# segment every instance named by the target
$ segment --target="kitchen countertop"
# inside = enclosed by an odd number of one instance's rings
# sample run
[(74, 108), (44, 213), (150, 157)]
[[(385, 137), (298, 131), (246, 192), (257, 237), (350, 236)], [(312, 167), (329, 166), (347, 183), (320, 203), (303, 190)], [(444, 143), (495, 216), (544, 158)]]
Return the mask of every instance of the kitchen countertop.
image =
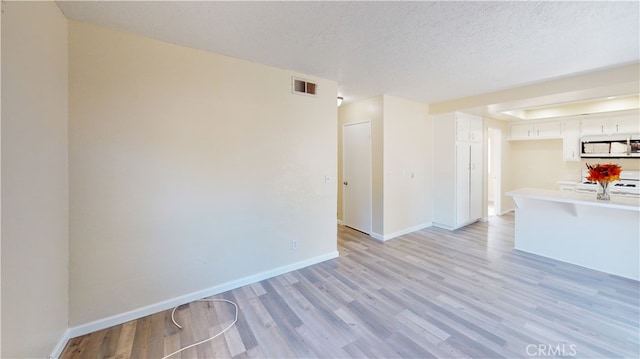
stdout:
[(504, 194), (513, 198), (518, 206), (517, 197), (569, 204), (627, 210), (640, 212), (640, 198), (620, 197), (613, 197), (610, 201), (596, 200), (594, 193), (581, 193), (542, 189), (530, 188), (524, 188), (512, 191)]

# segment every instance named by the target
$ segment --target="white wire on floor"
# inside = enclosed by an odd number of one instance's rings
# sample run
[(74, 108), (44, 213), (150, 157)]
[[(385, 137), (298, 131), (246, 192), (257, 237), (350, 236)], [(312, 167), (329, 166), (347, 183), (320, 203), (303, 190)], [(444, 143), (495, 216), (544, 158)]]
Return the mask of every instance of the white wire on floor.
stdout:
[[(237, 322), (239, 310), (237, 304), (229, 300), (223, 299), (202, 299), (196, 301), (201, 302), (225, 302), (229, 303), (233, 305), (235, 309), (235, 316), (233, 321), (224, 329), (220, 332), (208, 338), (203, 340), (184, 347), (165, 356), (161, 359), (166, 359), (174, 355), (190, 348), (194, 347), (212, 340), (221, 335), (231, 328)], [(171, 315), (172, 322), (179, 328), (182, 329), (182, 326), (177, 323), (174, 316), (176, 309), (179, 307), (177, 306), (173, 308)]]

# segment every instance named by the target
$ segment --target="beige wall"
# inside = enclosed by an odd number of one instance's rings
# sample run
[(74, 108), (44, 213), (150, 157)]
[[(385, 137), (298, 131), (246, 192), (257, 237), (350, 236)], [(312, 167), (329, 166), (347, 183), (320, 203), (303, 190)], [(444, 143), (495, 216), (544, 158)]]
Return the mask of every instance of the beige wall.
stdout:
[(383, 211), (384, 223), (383, 236), (387, 236), (403, 232), (411, 228), (430, 226), (432, 219), (432, 137), (431, 120), (428, 115), (428, 105), (391, 96), (385, 95), (383, 107), (384, 141), (384, 207)]
[(53, 2), (7, 2), (3, 5), (2, 25), (2, 262), (2, 357), (41, 358), (49, 356), (65, 333), (68, 323), (68, 199), (67, 104), (67, 21)]
[[(336, 82), (310, 77), (319, 84), (319, 97), (291, 94), (291, 75), (307, 78), (300, 74), (81, 23), (70, 20), (69, 42), (70, 50), (69, 106), (70, 114), (70, 212), (71, 258), (70, 323), (75, 326), (278, 268), (336, 252), (336, 187), (337, 149)], [(297, 250), (291, 249), (291, 240), (299, 241)]]
[[(382, 238), (417, 227), (423, 227), (431, 223), (431, 158), (431, 123), (428, 117), (428, 105), (386, 95), (383, 95), (340, 106), (339, 111), (339, 183), (342, 183), (342, 143), (341, 136), (343, 124), (371, 121), (372, 136), (372, 235), (378, 238)], [(338, 220), (343, 218), (342, 186), (338, 186)]]
[(558, 139), (551, 140), (519, 141), (510, 141), (508, 144), (510, 155), (510, 160), (506, 169), (511, 176), (510, 187), (505, 190), (515, 189), (523, 187), (530, 187), (550, 189), (558, 189), (557, 181), (565, 179), (573, 178), (577, 181), (580, 175), (579, 170), (580, 170), (579, 163), (575, 162), (564, 162), (562, 154), (562, 140)]

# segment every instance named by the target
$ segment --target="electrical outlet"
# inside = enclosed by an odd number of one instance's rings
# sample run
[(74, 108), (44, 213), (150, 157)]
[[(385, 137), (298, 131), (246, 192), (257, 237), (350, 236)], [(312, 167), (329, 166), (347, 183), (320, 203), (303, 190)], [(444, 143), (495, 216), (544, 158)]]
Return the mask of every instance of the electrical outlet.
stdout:
[(292, 240), (291, 243), (291, 248), (292, 250), (296, 250), (298, 246), (298, 241), (296, 240)]

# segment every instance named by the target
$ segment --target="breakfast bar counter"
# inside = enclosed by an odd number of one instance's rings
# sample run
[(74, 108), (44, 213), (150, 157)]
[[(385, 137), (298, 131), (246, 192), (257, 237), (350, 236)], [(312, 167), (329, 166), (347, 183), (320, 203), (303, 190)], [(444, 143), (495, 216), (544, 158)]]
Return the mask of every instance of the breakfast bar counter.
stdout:
[(636, 280), (640, 280), (640, 198), (617, 197), (609, 201), (596, 200), (594, 194), (590, 194), (527, 188), (505, 193), (513, 198), (516, 205), (514, 249), (523, 251)]

